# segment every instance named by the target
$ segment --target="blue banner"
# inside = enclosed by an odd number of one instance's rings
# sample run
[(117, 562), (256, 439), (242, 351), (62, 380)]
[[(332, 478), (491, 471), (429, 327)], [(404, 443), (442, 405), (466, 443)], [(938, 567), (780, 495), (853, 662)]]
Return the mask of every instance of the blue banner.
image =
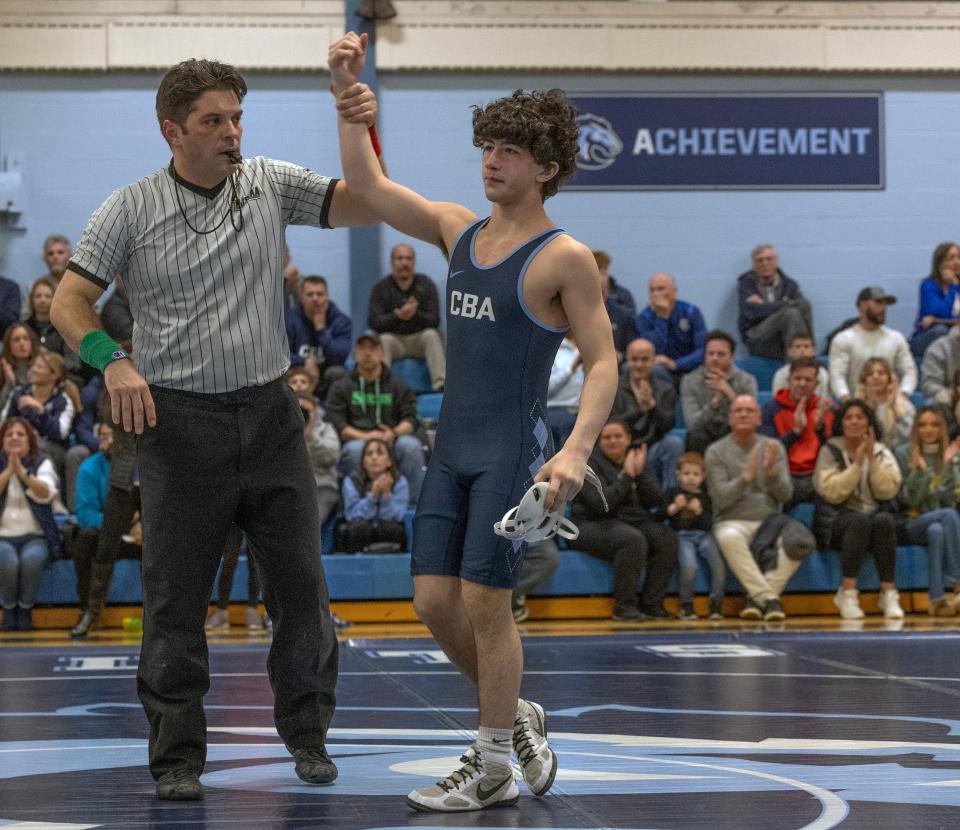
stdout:
[(721, 189), (882, 189), (884, 185), (882, 94), (697, 94), (683, 95), (570, 94), (570, 101), (577, 107), (580, 132), (577, 170), (565, 190)]

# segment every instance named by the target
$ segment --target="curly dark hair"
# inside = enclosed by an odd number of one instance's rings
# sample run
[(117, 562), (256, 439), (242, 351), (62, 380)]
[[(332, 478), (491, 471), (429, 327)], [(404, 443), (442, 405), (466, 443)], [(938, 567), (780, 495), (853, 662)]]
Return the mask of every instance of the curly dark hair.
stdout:
[(164, 120), (173, 120), (182, 127), (196, 100), (204, 93), (211, 90), (232, 90), (241, 103), (247, 92), (247, 85), (243, 77), (235, 67), (216, 61), (204, 59), (189, 59), (177, 64), (166, 73), (160, 83), (156, 97), (156, 110), (158, 121), (162, 127)]
[(502, 139), (526, 148), (538, 164), (546, 166), (555, 161), (559, 167), (558, 173), (540, 187), (543, 201), (557, 193), (561, 184), (574, 173), (578, 149), (579, 131), (576, 120), (577, 111), (560, 88), (527, 93), (517, 89), (512, 96), (499, 99), (484, 107), (478, 105), (473, 107), (473, 144), (480, 149), (487, 140)]
[(859, 408), (865, 416), (872, 430), (877, 441), (883, 441), (883, 430), (872, 407), (869, 406), (864, 400), (857, 398), (851, 398), (841, 405), (834, 418), (832, 429), (832, 433), (833, 437), (839, 437), (843, 436), (843, 419), (849, 410), (853, 408)]

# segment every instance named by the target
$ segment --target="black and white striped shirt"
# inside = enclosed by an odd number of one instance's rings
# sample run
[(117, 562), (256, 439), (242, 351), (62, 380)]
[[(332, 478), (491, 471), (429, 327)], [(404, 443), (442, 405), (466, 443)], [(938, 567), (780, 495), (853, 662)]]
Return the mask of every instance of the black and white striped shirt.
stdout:
[(67, 267), (106, 289), (117, 273), (122, 274), (134, 321), (133, 345), (137, 369), (151, 385), (207, 393), (220, 393), (263, 384), (278, 378), (289, 367), (289, 349), (284, 323), (283, 270), (285, 225), (328, 227), (328, 214), (336, 181), (290, 163), (258, 157), (242, 161), (236, 191), (241, 207), (230, 212), (234, 194), (229, 179), (210, 191), (183, 181), (170, 166), (112, 193), (91, 218)]

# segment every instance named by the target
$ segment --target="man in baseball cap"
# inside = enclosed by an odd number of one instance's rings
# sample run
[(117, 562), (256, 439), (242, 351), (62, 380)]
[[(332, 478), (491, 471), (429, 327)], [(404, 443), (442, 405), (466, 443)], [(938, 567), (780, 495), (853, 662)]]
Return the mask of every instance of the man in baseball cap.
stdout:
[(882, 288), (878, 286), (871, 286), (862, 289), (859, 293), (857, 299), (857, 304), (859, 309), (861, 303), (867, 301), (871, 301), (887, 305), (891, 305), (897, 303), (897, 298), (889, 294)]

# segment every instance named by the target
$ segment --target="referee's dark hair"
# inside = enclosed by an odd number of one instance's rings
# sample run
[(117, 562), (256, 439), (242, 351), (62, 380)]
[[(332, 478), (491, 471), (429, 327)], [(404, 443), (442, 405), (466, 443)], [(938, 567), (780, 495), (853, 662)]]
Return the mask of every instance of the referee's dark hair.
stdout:
[(247, 92), (247, 84), (237, 69), (230, 65), (205, 59), (189, 59), (174, 66), (164, 76), (157, 91), (156, 102), (156, 110), (158, 121), (161, 126), (165, 120), (172, 120), (183, 128), (187, 117), (197, 99), (207, 91), (220, 89), (233, 91), (241, 103)]

